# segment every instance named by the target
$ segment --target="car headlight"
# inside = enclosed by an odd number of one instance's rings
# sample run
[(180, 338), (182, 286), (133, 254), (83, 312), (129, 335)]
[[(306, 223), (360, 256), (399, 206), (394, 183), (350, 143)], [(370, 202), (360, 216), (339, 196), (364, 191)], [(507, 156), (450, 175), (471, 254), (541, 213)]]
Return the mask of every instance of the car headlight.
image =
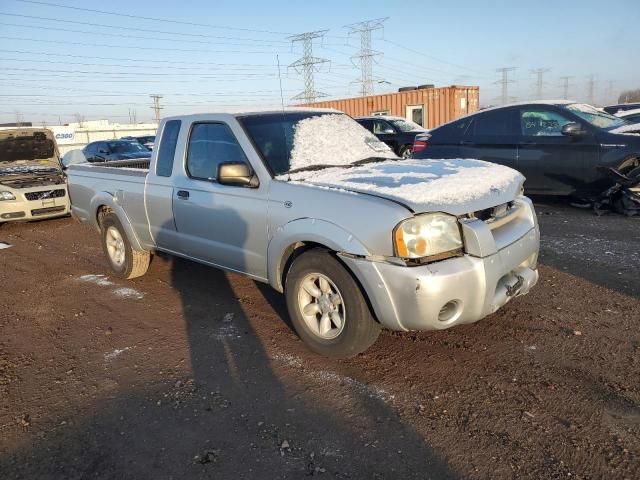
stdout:
[(394, 240), (395, 252), (398, 257), (413, 259), (438, 256), (458, 250), (462, 247), (462, 241), (458, 219), (454, 216), (442, 213), (432, 213), (419, 215), (403, 221), (394, 229)]
[(15, 195), (11, 192), (7, 191), (0, 191), (0, 201), (9, 200), (14, 200), (16, 199)]

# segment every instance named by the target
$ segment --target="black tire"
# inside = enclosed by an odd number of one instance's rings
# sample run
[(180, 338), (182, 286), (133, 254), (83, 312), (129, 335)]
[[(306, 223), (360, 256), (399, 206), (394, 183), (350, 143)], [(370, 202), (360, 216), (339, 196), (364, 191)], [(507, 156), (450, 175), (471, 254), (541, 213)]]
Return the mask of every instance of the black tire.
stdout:
[(405, 145), (400, 148), (398, 155), (402, 158), (410, 158), (412, 153), (412, 145)]
[[(101, 220), (101, 241), (104, 253), (111, 269), (119, 278), (130, 279), (144, 275), (148, 269), (150, 261), (150, 252), (144, 251), (134, 250), (118, 217), (113, 213), (106, 213)], [(124, 260), (121, 265), (115, 264), (109, 253), (107, 246), (107, 233), (110, 228), (115, 228), (119, 233), (122, 239), (124, 246)]]
[[(341, 263), (326, 250), (318, 249), (313, 249), (304, 253), (295, 259), (287, 274), (285, 284), (285, 294), (288, 311), (293, 325), (297, 333), (310, 349), (324, 356), (334, 358), (347, 358), (352, 357), (368, 349), (376, 340), (380, 334), (381, 328), (372, 316), (368, 305), (359, 286), (351, 275)], [(344, 311), (344, 324), (342, 330), (335, 338), (327, 339), (321, 337), (309, 327), (304, 318), (299, 303), (299, 294), (302, 288), (302, 282), (308, 275), (318, 273), (328, 278), (337, 288), (343, 298), (342, 307)]]

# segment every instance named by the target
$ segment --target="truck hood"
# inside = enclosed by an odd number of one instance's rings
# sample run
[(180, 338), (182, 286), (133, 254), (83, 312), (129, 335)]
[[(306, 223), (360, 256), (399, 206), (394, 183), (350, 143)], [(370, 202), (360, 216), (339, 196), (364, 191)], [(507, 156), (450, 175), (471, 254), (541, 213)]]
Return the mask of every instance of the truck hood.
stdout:
[(386, 198), (403, 204), (416, 213), (440, 211), (454, 215), (460, 215), (496, 206), (513, 200), (520, 192), (525, 179), (520, 173), (508, 167), (472, 159), (457, 159), (453, 160), (422, 160), (388, 161), (344, 168), (332, 168), (281, 175), (277, 179), (323, 188), (334, 188)]
[(52, 132), (48, 129), (36, 128), (17, 128), (13, 129), (0, 130), (0, 175), (9, 173), (34, 171), (39, 170), (60, 170), (59, 154), (56, 142)]

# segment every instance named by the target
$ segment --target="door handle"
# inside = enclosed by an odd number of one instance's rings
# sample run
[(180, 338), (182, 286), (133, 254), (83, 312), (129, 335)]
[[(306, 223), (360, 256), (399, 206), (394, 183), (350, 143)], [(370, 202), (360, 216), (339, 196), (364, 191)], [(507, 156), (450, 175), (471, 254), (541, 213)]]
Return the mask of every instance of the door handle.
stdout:
[(188, 191), (183, 190), (179, 190), (177, 193), (178, 198), (181, 199), (185, 200), (189, 199), (189, 197), (190, 195)]
[(519, 145), (536, 145), (537, 143), (533, 141), (524, 141), (519, 143), (521, 144)]

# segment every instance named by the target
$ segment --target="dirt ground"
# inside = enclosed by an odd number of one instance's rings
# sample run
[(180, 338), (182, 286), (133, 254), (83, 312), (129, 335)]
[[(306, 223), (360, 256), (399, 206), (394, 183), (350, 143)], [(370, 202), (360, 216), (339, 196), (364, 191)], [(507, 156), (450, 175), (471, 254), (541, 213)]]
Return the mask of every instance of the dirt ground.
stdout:
[(111, 278), (96, 233), (68, 218), (37, 223), (5, 225), (0, 228), (0, 241), (13, 245), (0, 251), (0, 479), (81, 479), (302, 478), (306, 476), (361, 479), (439, 478), (640, 479), (640, 220), (612, 215), (598, 218), (590, 212), (542, 202), (538, 206), (543, 241), (539, 285), (528, 295), (514, 300), (497, 313), (473, 325), (429, 333), (384, 333), (368, 352), (348, 361), (328, 361), (309, 352), (288, 326), (282, 299), (268, 288), (246, 279), (184, 261), (155, 257), (148, 275), (130, 282)]

